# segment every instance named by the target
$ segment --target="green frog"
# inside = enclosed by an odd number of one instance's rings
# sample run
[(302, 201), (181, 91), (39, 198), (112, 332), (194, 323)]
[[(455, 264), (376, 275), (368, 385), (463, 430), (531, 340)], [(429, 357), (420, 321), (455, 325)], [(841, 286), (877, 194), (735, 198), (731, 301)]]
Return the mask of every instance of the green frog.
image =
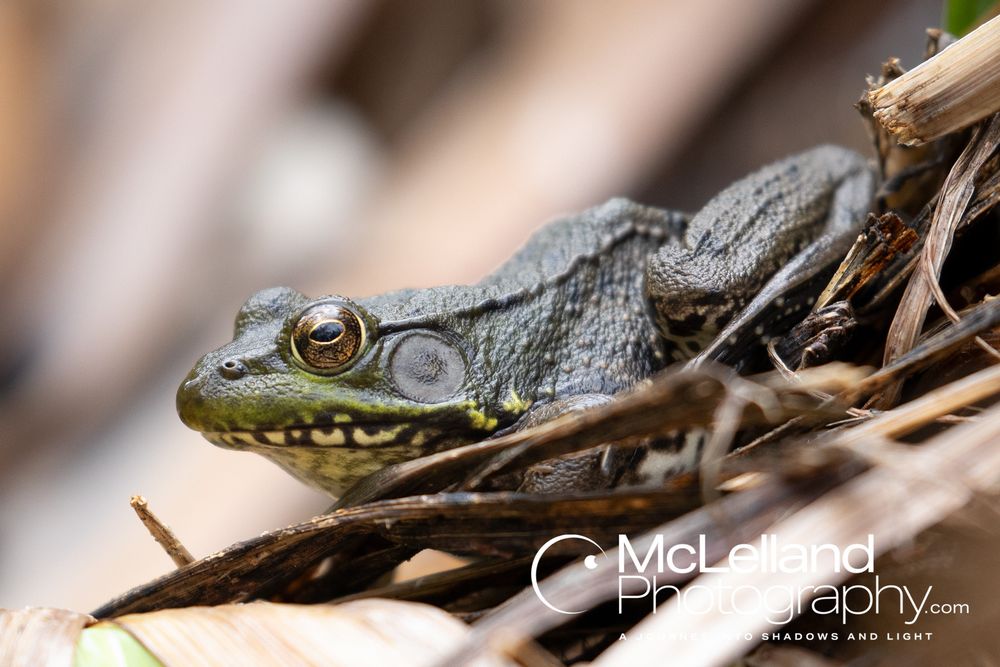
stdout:
[(183, 421), (218, 446), (261, 453), (306, 483), (337, 496), (351, 483), (385, 466), (486, 438), (499, 431), (593, 404), (630, 388), (674, 361), (734, 363), (805, 316), (819, 288), (856, 236), (871, 201), (875, 177), (863, 157), (840, 147), (821, 146), (767, 166), (726, 188), (694, 216), (617, 199), (545, 226), (502, 267), (475, 285), (402, 290), (362, 299), (331, 295), (314, 300), (288, 287), (268, 289), (252, 295), (237, 314), (233, 341), (201, 358), (178, 390), (177, 407)]

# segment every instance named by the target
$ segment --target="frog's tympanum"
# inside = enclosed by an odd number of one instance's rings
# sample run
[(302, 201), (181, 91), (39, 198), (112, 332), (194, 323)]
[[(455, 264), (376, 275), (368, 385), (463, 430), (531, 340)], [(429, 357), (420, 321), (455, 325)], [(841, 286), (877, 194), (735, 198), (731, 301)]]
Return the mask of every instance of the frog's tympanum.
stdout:
[(650, 208), (620, 198), (543, 227), (512, 259), (478, 284), (398, 291), (362, 300), (330, 295), (315, 300), (289, 288), (268, 289), (251, 296), (236, 316), (234, 340), (202, 358), (180, 387), (177, 403), (182, 420), (216, 445), (262, 453), (304, 481), (336, 496), (349, 484), (384, 466), (475, 441), (526, 419), (530, 412), (558, 413), (552, 406), (581, 404), (580, 397), (612, 394), (629, 388), (672, 361), (700, 357), (728, 361), (734, 349), (757, 345), (802, 319), (821, 284), (855, 238), (872, 196), (873, 176), (862, 157), (838, 147), (820, 147), (765, 167), (724, 190), (694, 216)]

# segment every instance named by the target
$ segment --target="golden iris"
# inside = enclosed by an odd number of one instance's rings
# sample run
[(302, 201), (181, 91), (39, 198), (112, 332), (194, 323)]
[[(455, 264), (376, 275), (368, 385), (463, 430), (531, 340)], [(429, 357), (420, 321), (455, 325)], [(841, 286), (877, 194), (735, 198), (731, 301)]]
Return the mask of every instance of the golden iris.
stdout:
[(341, 370), (347, 365), (364, 346), (366, 333), (364, 323), (358, 314), (344, 304), (328, 302), (313, 305), (302, 312), (293, 328), (291, 338), (291, 349), (294, 359), (307, 370), (322, 374), (327, 374)]

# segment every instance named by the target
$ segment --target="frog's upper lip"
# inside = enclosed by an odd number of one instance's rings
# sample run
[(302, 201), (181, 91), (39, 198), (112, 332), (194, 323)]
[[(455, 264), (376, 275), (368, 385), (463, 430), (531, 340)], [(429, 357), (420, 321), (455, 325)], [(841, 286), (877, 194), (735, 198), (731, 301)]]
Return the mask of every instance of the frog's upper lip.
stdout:
[(345, 424), (316, 427), (295, 427), (287, 429), (233, 431), (207, 431), (203, 433), (204, 437), (214, 444), (228, 448), (305, 446), (331, 448), (369, 448), (390, 447), (402, 444), (417, 444), (415, 440), (426, 440), (437, 434), (436, 430), (406, 422), (374, 424)]

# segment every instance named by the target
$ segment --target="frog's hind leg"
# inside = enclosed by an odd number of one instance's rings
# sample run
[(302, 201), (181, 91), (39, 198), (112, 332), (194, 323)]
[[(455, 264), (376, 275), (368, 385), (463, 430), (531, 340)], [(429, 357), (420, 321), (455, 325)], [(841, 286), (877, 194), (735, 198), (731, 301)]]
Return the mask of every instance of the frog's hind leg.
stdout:
[(758, 344), (781, 333), (808, 312), (809, 302), (852, 243), (868, 210), (874, 187), (874, 176), (865, 159), (849, 150), (823, 145), (767, 166), (725, 189), (691, 219), (681, 243), (664, 245), (649, 261), (646, 274), (646, 293), (662, 335), (673, 348), (674, 359), (712, 359), (736, 365)]
[(753, 351), (767, 344), (773, 338), (784, 334), (809, 314), (817, 296), (830, 279), (839, 263), (848, 251), (856, 235), (856, 230), (848, 233), (825, 234), (794, 257), (770, 280), (751, 302), (744, 307), (690, 363), (693, 367), (708, 359), (740, 368), (752, 355)]

